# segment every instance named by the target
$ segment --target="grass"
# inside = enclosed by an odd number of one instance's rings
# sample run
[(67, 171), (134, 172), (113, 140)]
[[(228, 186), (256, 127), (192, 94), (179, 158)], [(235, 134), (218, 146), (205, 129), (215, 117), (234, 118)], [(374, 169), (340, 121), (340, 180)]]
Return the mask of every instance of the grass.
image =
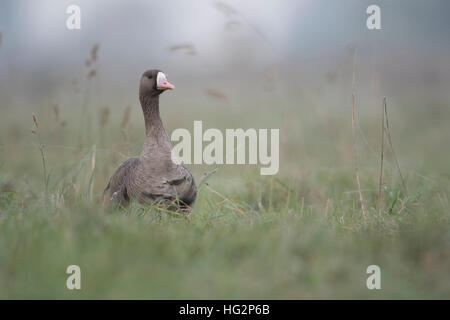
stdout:
[[(227, 201), (205, 189), (201, 191), (197, 206), (189, 219), (174, 218), (150, 208), (135, 204), (125, 212), (103, 211), (98, 203), (77, 200), (59, 207), (55, 205), (46, 210), (42, 201), (34, 199), (21, 199), (17, 193), (3, 192), (1, 197), (0, 248), (0, 297), (5, 298), (283, 298), (449, 298), (450, 236), (448, 225), (448, 210), (443, 210), (441, 200), (448, 204), (447, 196), (432, 195), (440, 188), (416, 186), (416, 198), (398, 200), (402, 193), (399, 188), (385, 190), (385, 203), (389, 211), (379, 214), (376, 208), (376, 191), (372, 192), (372, 206), (367, 218), (363, 219), (353, 192), (336, 194), (336, 181), (346, 178), (347, 173), (333, 174), (324, 171), (319, 179), (321, 184), (329, 185), (326, 191), (329, 195), (327, 214), (324, 206), (316, 206), (309, 201), (307, 193), (297, 188), (287, 189), (275, 179), (249, 179), (244, 186), (228, 195), (231, 200)], [(72, 264), (80, 265), (82, 272), (82, 291), (70, 291), (65, 288), (66, 268)], [(380, 265), (382, 272), (382, 290), (369, 291), (365, 286), (366, 268), (372, 264)], [(305, 181), (310, 187), (318, 182)]]
[[(156, 207), (145, 207), (135, 203), (125, 211), (102, 208), (101, 193), (115, 167), (129, 156), (139, 154), (143, 139), (143, 125), (139, 107), (101, 107), (96, 125), (96, 111), (80, 116), (75, 110), (45, 106), (35, 109), (37, 116), (32, 119), (26, 111), (2, 109), (0, 144), (0, 298), (147, 298), (151, 299), (212, 298), (285, 298), (356, 298), (369, 299), (450, 298), (450, 201), (450, 176), (445, 159), (450, 155), (442, 146), (449, 126), (443, 119), (449, 113), (444, 105), (435, 107), (440, 117), (431, 119), (419, 113), (419, 105), (411, 107), (407, 114), (391, 108), (384, 130), (390, 147), (384, 150), (384, 167), (381, 181), (378, 155), (379, 133), (376, 118), (380, 113), (364, 115), (359, 125), (355, 105), (343, 107), (344, 113), (320, 110), (327, 118), (326, 125), (321, 124), (321, 117), (297, 101), (274, 112), (270, 105), (250, 106), (244, 110), (214, 110), (214, 115), (200, 106), (179, 110), (167, 103), (162, 112), (168, 131), (181, 127), (191, 128), (193, 121), (201, 117), (207, 127), (227, 128), (250, 127), (280, 128), (280, 173), (273, 177), (261, 177), (256, 166), (220, 166), (213, 175), (211, 166), (190, 166), (198, 184), (204, 174), (207, 178), (200, 188), (195, 209), (187, 219), (171, 215)], [(72, 264), (81, 266), (82, 289), (70, 291), (66, 287), (66, 268)], [(381, 290), (368, 290), (366, 268), (373, 263), (381, 267)], [(79, 119), (90, 119), (90, 131), (84, 130)], [(358, 151), (355, 176), (354, 150)], [(425, 146), (427, 152), (421, 153), (418, 146)], [(393, 155), (392, 140), (398, 148)], [(40, 141), (30, 133), (32, 128)], [(398, 164), (403, 164), (401, 177)], [(420, 136), (415, 127), (421, 127)]]

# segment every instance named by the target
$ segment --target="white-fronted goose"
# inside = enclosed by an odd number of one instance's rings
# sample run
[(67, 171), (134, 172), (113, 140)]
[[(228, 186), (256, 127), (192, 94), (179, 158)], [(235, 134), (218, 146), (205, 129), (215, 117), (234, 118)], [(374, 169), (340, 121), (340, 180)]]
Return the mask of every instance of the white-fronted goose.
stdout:
[(159, 97), (166, 89), (174, 89), (173, 85), (168, 82), (164, 73), (158, 70), (148, 70), (142, 76), (140, 82), (139, 97), (143, 112), (145, 121), (146, 136), (142, 152), (139, 157), (132, 157), (121, 164), (110, 179), (104, 193), (105, 198), (125, 207), (132, 197), (142, 203), (152, 204), (161, 202), (170, 205), (176, 203), (179, 208), (186, 212), (191, 209), (195, 201), (197, 192), (193, 176), (184, 166), (174, 163), (171, 157), (171, 144), (160, 117), (159, 106)]

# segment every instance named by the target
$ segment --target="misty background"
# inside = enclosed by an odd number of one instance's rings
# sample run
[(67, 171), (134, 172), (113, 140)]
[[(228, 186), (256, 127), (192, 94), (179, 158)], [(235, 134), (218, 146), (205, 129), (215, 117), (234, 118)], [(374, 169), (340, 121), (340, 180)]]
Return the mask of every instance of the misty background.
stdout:
[[(447, 157), (436, 156), (450, 141), (448, 126), (450, 95), (450, 44), (448, 40), (450, 3), (446, 1), (241, 1), (234, 0), (166, 1), (2, 1), (0, 5), (0, 106), (2, 114), (3, 149), (20, 159), (20, 151), (9, 137), (27, 135), (22, 126), (29, 126), (32, 111), (52, 125), (53, 118), (63, 125), (62, 132), (76, 141), (70, 142), (49, 130), (48, 144), (89, 150), (94, 142), (104, 150), (102, 154), (107, 157), (110, 149), (122, 139), (123, 130), (118, 123), (129, 116), (133, 134), (126, 135), (131, 149), (121, 150), (121, 158), (139, 153), (142, 141), (143, 121), (138, 98), (140, 74), (151, 67), (162, 70), (177, 89), (162, 95), (162, 117), (169, 135), (176, 128), (192, 129), (194, 120), (203, 120), (205, 128), (280, 128), (280, 172), (290, 175), (316, 165), (352, 167), (351, 111), (353, 90), (361, 123), (362, 154), (369, 164), (376, 163), (379, 140), (379, 123), (382, 98), (386, 96), (393, 134), (401, 163), (407, 167), (423, 167), (448, 171)], [(370, 30), (366, 27), (367, 7), (376, 3), (381, 9), (381, 30)], [(81, 8), (81, 30), (68, 30), (66, 9), (73, 3)]]
[[(177, 1), (57, 1), (46, 0), (42, 1), (1, 1), (0, 6), (0, 27), (2, 34), (0, 53), (0, 81), (1, 107), (30, 108), (41, 99), (63, 104), (74, 103), (66, 98), (74, 90), (83, 91), (83, 80), (90, 70), (84, 64), (93, 45), (99, 44), (96, 86), (98, 103), (106, 103), (113, 107), (136, 102), (139, 77), (145, 69), (158, 68), (164, 71), (176, 86), (178, 93), (164, 98), (175, 103), (220, 105), (225, 97), (232, 105), (243, 106), (251, 102), (255, 104), (295, 99), (306, 94), (319, 98), (327, 95), (339, 99), (350, 96), (352, 75), (353, 51), (356, 47), (356, 85), (362, 96), (399, 96), (433, 94), (435, 98), (447, 101), (450, 81), (450, 44), (448, 40), (450, 3), (446, 1), (263, 1)], [(366, 25), (366, 7), (371, 4), (380, 5), (382, 30), (367, 30)], [(67, 30), (66, 25), (66, 9), (71, 3), (81, 7), (81, 30)], [(326, 106), (340, 104), (327, 101)]]

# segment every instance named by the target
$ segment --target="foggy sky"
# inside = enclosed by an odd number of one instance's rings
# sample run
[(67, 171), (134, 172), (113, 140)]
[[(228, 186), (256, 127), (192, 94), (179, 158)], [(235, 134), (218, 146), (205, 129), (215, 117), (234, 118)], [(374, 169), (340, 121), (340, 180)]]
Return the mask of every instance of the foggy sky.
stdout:
[[(171, 0), (161, 1), (127, 0), (63, 1), (1, 0), (0, 5), (0, 28), (3, 34), (0, 50), (0, 93), (4, 99), (2, 103), (13, 102), (21, 97), (38, 94), (45, 96), (45, 91), (63, 85), (69, 86), (74, 78), (83, 80), (87, 71), (83, 63), (89, 56), (89, 50), (96, 43), (100, 44), (98, 70), (102, 80), (102, 92), (113, 91), (119, 96), (125, 93), (134, 94), (139, 76), (145, 69), (155, 67), (163, 70), (187, 88), (198, 81), (204, 81), (216, 87), (227, 86), (237, 92), (243, 91), (243, 85), (250, 89), (256, 76), (271, 68), (277, 71), (277, 80), (289, 82), (286, 88), (294, 81), (305, 81), (300, 74), (308, 72), (307, 78), (322, 81), (329, 70), (339, 70), (339, 65), (348, 63), (346, 56), (351, 48), (357, 48), (360, 71), (375, 69), (400, 88), (402, 79), (408, 79), (406, 89), (415, 90), (415, 86), (425, 85), (443, 89), (449, 84), (450, 66), (449, 61), (450, 1), (358, 1), (354, 0), (334, 1), (293, 0), (249, 1), (227, 0), (222, 1), (232, 10), (220, 9), (213, 0)], [(381, 6), (382, 30), (370, 31), (365, 26), (367, 15), (365, 11), (369, 3)], [(74, 3), (81, 7), (81, 30), (66, 30), (66, 7)], [(168, 51), (169, 46), (188, 43), (195, 47), (195, 54), (190, 55), (182, 51)]]

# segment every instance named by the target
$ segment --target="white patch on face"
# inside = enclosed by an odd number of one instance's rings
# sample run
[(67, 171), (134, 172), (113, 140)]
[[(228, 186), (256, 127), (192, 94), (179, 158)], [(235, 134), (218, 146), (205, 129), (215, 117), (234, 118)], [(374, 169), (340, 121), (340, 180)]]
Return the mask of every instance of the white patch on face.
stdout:
[(158, 85), (163, 83), (163, 82), (167, 80), (166, 75), (162, 72), (158, 72), (157, 77), (157, 83)]
[(156, 82), (157, 80), (157, 89), (160, 90), (170, 90), (174, 89), (174, 86), (168, 82), (165, 74), (161, 72), (158, 72)]

